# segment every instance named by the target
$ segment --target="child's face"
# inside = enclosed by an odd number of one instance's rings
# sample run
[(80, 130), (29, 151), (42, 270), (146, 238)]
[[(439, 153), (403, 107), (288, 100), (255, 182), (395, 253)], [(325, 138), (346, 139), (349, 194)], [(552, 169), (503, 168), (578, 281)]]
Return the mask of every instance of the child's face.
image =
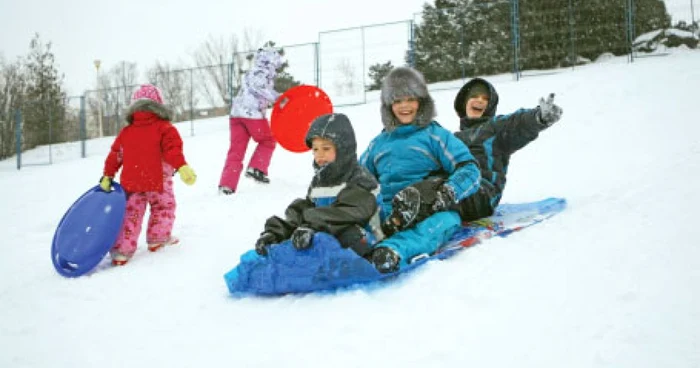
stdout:
[(467, 99), (466, 106), (466, 114), (468, 118), (478, 118), (482, 116), (488, 106), (489, 100), (488, 95), (484, 94), (478, 94)]
[(317, 137), (312, 139), (312, 149), (314, 160), (317, 165), (322, 166), (326, 165), (335, 161), (336, 157), (336, 147), (334, 143), (330, 140), (323, 138)]
[(414, 121), (418, 111), (419, 107), (419, 102), (417, 98), (413, 97), (396, 98), (392, 104), (392, 111), (401, 124), (410, 124)]

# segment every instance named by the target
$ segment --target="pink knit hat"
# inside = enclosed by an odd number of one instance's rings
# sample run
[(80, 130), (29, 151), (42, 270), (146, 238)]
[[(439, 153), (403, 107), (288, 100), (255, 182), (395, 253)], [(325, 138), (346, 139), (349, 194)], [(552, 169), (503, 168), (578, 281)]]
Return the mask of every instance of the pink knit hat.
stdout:
[(162, 94), (159, 88), (151, 84), (142, 84), (133, 94), (131, 98), (131, 104), (138, 100), (151, 100), (160, 104), (163, 104)]

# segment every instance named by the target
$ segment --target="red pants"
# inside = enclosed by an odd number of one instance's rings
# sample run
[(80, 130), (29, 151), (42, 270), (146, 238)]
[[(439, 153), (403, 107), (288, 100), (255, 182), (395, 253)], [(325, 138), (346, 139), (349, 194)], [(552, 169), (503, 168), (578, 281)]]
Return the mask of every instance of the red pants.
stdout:
[(243, 162), (249, 141), (251, 137), (257, 144), (248, 166), (259, 170), (266, 174), (271, 160), (272, 154), (276, 146), (276, 142), (273, 137), (267, 119), (255, 119), (235, 117), (230, 117), (230, 147), (228, 151), (226, 160), (221, 177), (219, 186), (224, 186), (236, 190), (243, 167)]

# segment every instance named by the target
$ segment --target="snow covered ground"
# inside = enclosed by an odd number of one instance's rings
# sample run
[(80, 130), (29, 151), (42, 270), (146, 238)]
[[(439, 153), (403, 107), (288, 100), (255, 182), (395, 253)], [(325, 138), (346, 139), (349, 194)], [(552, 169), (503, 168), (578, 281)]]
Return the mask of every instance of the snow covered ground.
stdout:
[[(566, 197), (569, 209), (546, 222), (506, 238), (493, 239), (443, 262), (435, 262), (390, 284), (365, 290), (340, 291), (334, 294), (237, 299), (229, 296), (222, 275), (236, 265), (239, 255), (252, 247), (267, 217), (281, 212), (293, 198), (303, 195), (312, 174), (311, 155), (277, 150), (270, 169), (271, 185), (258, 185), (244, 178), (235, 197), (217, 196), (216, 188), (228, 145), (227, 118), (196, 121), (192, 137), (190, 122), (179, 124), (185, 141), (185, 155), (199, 176), (195, 187), (187, 187), (176, 178), (178, 213), (175, 230), (182, 244), (151, 254), (145, 250), (145, 240), (128, 266), (117, 268), (104, 266), (89, 276), (66, 280), (54, 271), (49, 254), (53, 233), (62, 215), (79, 195), (97, 183), (111, 138), (88, 141), (86, 159), (80, 159), (80, 146), (53, 147), (54, 164), (16, 169), (14, 158), (0, 162), (0, 220), (3, 236), (0, 268), (0, 367), (426, 367), (700, 367), (700, 230), (694, 215), (700, 206), (700, 51), (678, 50), (668, 56), (637, 59), (632, 65), (620, 58), (515, 82), (510, 76), (491, 77), (500, 95), (500, 114), (535, 105), (540, 97), (552, 91), (565, 112), (561, 121), (513, 157), (504, 202), (532, 201), (552, 196)], [(352, 119), (362, 150), (380, 129), (378, 95), (373, 95), (367, 105), (337, 108)], [(457, 89), (433, 91), (442, 125), (454, 131), (459, 126), (451, 104)], [(24, 154), (24, 162), (47, 161), (45, 149)]]

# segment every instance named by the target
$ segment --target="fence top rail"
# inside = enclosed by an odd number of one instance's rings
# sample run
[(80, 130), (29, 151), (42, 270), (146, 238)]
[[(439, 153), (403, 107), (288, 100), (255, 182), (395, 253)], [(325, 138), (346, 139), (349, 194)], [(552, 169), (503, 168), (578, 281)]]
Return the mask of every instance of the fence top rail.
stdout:
[(320, 31), (319, 34), (319, 38), (321, 34), (340, 32), (361, 29), (375, 27), (392, 25), (412, 22), (412, 20), (408, 19), (405, 20), (395, 21), (390, 22), (378, 23), (360, 26), (332, 30), (324, 31)]

